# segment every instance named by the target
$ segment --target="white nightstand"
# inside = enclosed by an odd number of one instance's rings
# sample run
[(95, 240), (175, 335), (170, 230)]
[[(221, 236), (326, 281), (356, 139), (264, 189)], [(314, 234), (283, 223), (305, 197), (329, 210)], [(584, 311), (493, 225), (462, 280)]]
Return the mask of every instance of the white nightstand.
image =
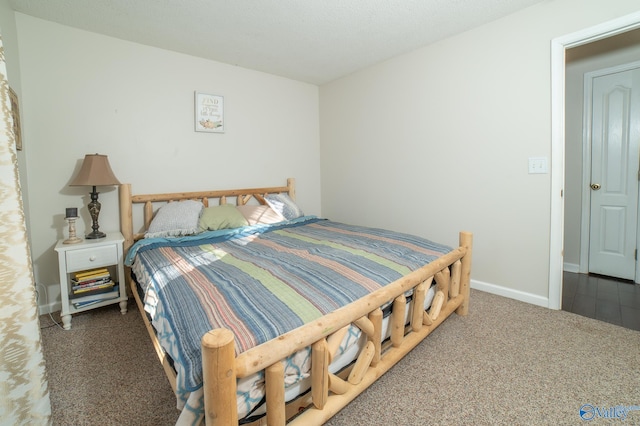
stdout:
[[(58, 255), (62, 306), (61, 315), (64, 329), (68, 331), (71, 327), (71, 315), (80, 312), (112, 304), (119, 303), (121, 314), (127, 313), (127, 297), (124, 273), (123, 258), (123, 246), (124, 238), (120, 232), (107, 233), (106, 238), (94, 239), (86, 239), (76, 244), (65, 244), (60, 239), (54, 248)], [(93, 269), (107, 266), (111, 274), (113, 281), (119, 284), (119, 297), (102, 301), (86, 306), (78, 308), (70, 301), (71, 285), (71, 274), (78, 271)]]

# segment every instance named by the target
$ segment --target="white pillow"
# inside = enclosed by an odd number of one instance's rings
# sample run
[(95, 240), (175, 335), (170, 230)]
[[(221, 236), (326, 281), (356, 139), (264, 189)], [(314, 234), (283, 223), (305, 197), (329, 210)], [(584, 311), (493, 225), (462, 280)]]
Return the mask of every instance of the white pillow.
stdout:
[(199, 232), (199, 219), (204, 207), (202, 203), (194, 200), (186, 200), (184, 201), (167, 203), (157, 211), (145, 235), (146, 238), (171, 237), (189, 235), (194, 234)]
[(291, 220), (303, 216), (304, 214), (303, 212), (289, 196), (288, 194), (284, 193), (280, 193), (276, 194), (268, 194), (265, 196), (265, 200), (270, 207), (275, 211), (286, 219)]

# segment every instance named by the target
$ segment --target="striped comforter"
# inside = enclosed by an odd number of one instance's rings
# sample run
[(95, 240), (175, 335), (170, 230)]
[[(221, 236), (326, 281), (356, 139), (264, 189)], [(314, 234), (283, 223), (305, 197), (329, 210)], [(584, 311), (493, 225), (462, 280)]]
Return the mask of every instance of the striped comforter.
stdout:
[(312, 217), (304, 218), (278, 225), (249, 227), (234, 231), (203, 234), (198, 236), (159, 240), (144, 240), (134, 245), (127, 260), (130, 264), (135, 254), (133, 270), (145, 293), (145, 308), (150, 314), (162, 344), (175, 361), (179, 392), (193, 392), (202, 386), (200, 343), (202, 335), (212, 329), (222, 327), (232, 330), (236, 338), (236, 349), (239, 353), (320, 317), (400, 278), (451, 250), (447, 247), (415, 236), (377, 229), (348, 225)]

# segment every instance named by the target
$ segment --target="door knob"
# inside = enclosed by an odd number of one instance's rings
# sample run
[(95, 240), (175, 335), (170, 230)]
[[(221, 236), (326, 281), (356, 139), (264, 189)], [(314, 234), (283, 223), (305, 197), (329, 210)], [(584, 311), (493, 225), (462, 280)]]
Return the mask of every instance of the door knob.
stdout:
[(601, 185), (597, 183), (594, 183), (590, 185), (591, 189), (594, 190), (599, 190), (601, 187)]

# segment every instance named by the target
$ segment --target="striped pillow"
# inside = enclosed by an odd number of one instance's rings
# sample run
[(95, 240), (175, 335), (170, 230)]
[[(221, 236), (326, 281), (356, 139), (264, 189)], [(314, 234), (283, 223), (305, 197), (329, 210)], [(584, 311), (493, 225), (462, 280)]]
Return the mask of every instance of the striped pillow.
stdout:
[(289, 196), (288, 194), (284, 193), (280, 193), (278, 194), (268, 194), (265, 196), (265, 200), (270, 207), (286, 219), (291, 220), (305, 215), (303, 212)]

